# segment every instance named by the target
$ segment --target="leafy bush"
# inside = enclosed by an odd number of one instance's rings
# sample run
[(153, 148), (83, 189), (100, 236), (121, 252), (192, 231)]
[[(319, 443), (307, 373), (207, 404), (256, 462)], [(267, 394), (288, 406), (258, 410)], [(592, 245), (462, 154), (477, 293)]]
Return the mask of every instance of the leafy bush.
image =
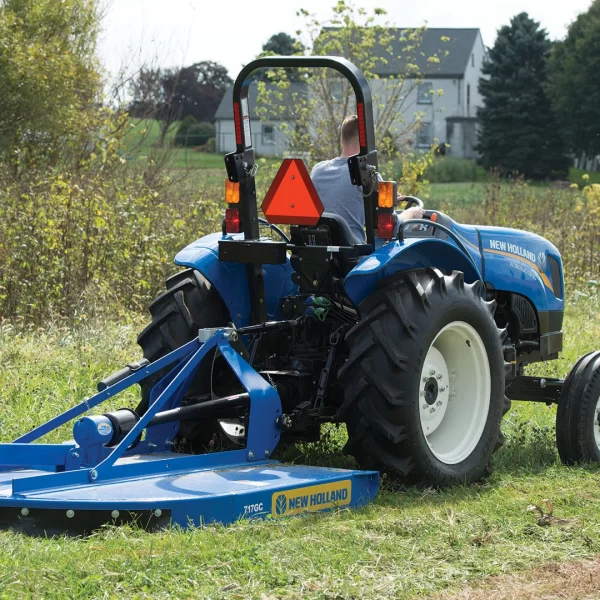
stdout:
[(41, 160), (55, 164), (64, 159), (65, 155), (88, 143), (90, 131), (97, 127), (98, 108), (102, 87), (95, 51), (100, 19), (96, 0), (4, 0), (0, 5), (0, 95), (2, 99), (2, 110), (0, 114), (0, 158), (4, 167), (19, 175), (36, 165)]
[(201, 122), (197, 123), (193, 117), (189, 116), (182, 121), (176, 134), (174, 141), (175, 145), (191, 147), (205, 146), (211, 138), (215, 139), (216, 129), (212, 123), (206, 122)]
[(444, 157), (438, 157), (434, 159), (432, 164), (425, 170), (424, 177), (433, 183), (469, 182), (478, 180), (479, 171), (475, 161), (449, 156)]
[(210, 137), (202, 148), (203, 151), (209, 153), (215, 153), (216, 151), (216, 138), (214, 137)]
[(59, 171), (47, 169), (16, 179), (3, 173), (0, 183), (0, 315), (7, 317), (22, 317), (37, 323), (51, 315), (81, 316), (91, 309), (106, 307), (108, 311), (143, 310), (163, 284), (165, 276), (173, 270), (173, 256), (183, 246), (200, 236), (218, 229), (221, 213), (214, 190), (182, 178), (176, 179), (151, 161), (142, 168), (129, 164), (120, 155), (121, 139), (110, 132), (123, 132), (127, 128), (110, 114), (103, 128), (97, 132), (92, 152), (81, 155), (76, 163)]
[(174, 145), (179, 146), (186, 146), (190, 130), (197, 122), (193, 116), (189, 115), (182, 120), (177, 129), (175, 136), (173, 140)]

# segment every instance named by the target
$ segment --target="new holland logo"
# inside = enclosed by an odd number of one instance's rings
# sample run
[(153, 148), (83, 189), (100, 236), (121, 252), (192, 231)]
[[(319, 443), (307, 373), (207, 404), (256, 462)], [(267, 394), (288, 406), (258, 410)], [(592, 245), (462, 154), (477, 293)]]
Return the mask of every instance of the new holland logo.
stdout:
[(287, 508), (287, 499), (285, 495), (281, 494), (277, 496), (275, 504), (275, 511), (278, 516), (282, 515), (286, 512)]
[(512, 254), (526, 259), (535, 264), (535, 260), (536, 258), (535, 253), (516, 244), (501, 240), (489, 239), (490, 250), (498, 252)]
[(276, 517), (293, 515), (308, 512), (312, 512), (350, 505), (352, 485), (350, 479), (338, 482), (292, 489), (272, 495), (272, 509), (271, 514)]
[(539, 268), (543, 271), (545, 271), (547, 266), (547, 259), (546, 254), (545, 252), (542, 252), (538, 253), (538, 264)]

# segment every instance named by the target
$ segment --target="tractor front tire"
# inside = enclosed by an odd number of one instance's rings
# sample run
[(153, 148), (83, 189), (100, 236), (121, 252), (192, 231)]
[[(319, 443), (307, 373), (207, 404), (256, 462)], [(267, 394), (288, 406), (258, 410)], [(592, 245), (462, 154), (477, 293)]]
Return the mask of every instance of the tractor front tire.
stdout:
[[(199, 329), (223, 326), (227, 326), (230, 319), (226, 306), (216, 289), (197, 270), (187, 269), (169, 278), (166, 282), (167, 290), (156, 298), (148, 307), (153, 320), (140, 334), (137, 340), (143, 351), (144, 357), (153, 362), (197, 337)], [(181, 423), (178, 438), (178, 447), (196, 452), (219, 449), (226, 441), (217, 420), (211, 419), (206, 421), (189, 421)], [(203, 361), (185, 397), (210, 393), (212, 361), (208, 358)], [(135, 411), (142, 416), (147, 411), (151, 389), (172, 367), (167, 368), (141, 382), (142, 399)]]
[(559, 401), (556, 418), (556, 439), (558, 452), (562, 462), (566, 464), (593, 462), (600, 462), (600, 351), (589, 353), (578, 360), (565, 380)]
[(510, 404), (504, 393), (505, 384), (502, 334), (494, 322), (495, 301), (487, 302), (482, 298), (483, 283), (465, 284), (462, 272), (445, 275), (435, 268), (404, 272), (388, 279), (375, 293), (359, 305), (361, 320), (346, 336), (350, 356), (340, 371), (346, 397), (337, 417), (347, 423), (348, 439), (345, 452), (354, 456), (362, 467), (379, 470), (416, 485), (439, 487), (474, 482), (489, 474), (492, 454), (504, 442), (499, 425)]

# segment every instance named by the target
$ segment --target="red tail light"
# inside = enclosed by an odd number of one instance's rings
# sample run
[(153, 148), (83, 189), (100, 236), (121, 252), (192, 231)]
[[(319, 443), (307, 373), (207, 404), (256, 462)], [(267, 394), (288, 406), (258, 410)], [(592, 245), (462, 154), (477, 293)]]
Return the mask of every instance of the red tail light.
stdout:
[(365, 125), (364, 104), (359, 102), (357, 105), (357, 111), (359, 130), (359, 143), (361, 148), (366, 146), (366, 130)]
[(226, 211), (225, 221), (226, 223), (226, 233), (240, 233), (241, 229), (241, 222), (240, 213), (239, 209), (235, 208), (227, 208)]
[(380, 239), (389, 240), (393, 237), (393, 213), (386, 213), (378, 212), (378, 236)]

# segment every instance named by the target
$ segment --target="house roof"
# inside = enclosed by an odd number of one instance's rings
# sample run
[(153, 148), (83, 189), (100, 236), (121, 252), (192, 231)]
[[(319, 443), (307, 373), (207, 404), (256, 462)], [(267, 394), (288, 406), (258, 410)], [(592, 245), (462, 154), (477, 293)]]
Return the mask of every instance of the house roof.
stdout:
[[(429, 28), (424, 31), (421, 44), (412, 58), (422, 76), (426, 78), (437, 78), (458, 79), (464, 76), (477, 36), (480, 35), (479, 29)], [(389, 30), (394, 34), (390, 52), (383, 49), (373, 51), (389, 58), (387, 64), (379, 63), (373, 70), (378, 76), (383, 77), (402, 74), (406, 72), (406, 61), (402, 56), (402, 49), (408, 42), (399, 40), (408, 32), (406, 28), (396, 28)], [(233, 119), (232, 86), (227, 89), (215, 115), (216, 120), (228, 120)], [(255, 110), (257, 103), (258, 91), (255, 83), (251, 83), (249, 93), (249, 101), (251, 117), (257, 118)], [(292, 106), (291, 93), (302, 93), (306, 88), (300, 83), (292, 83), (289, 89), (284, 95), (284, 100)], [(441, 62), (429, 62), (428, 58), (436, 54)], [(449, 39), (442, 42), (442, 38)], [(281, 114), (277, 117), (281, 120)]]
[[(418, 68), (419, 74), (427, 78), (450, 78), (454, 79), (463, 77), (476, 40), (480, 33), (479, 29), (429, 28), (424, 30), (421, 43), (411, 58)], [(412, 30), (404, 28), (392, 28), (388, 30), (394, 36), (391, 45), (391, 51), (380, 46), (374, 49), (374, 53), (388, 59), (387, 64), (379, 62), (372, 71), (381, 77), (402, 74), (406, 72), (406, 59), (402, 57), (402, 50), (409, 42), (400, 40)], [(435, 55), (439, 57), (440, 63), (429, 62), (428, 58)]]
[[(479, 29), (432, 28), (424, 30), (422, 42), (415, 57), (415, 61), (421, 74), (429, 78), (463, 78), (475, 43), (480, 34)], [(377, 74), (381, 76), (395, 74), (404, 73), (404, 65), (402, 59), (389, 60), (388, 65), (379, 65), (376, 69)], [(404, 43), (398, 40), (401, 35), (401, 30), (398, 30), (398, 35), (392, 43), (393, 54), (397, 57), (401, 51)], [(427, 58), (437, 53), (440, 63), (429, 63)], [(442, 38), (449, 38), (449, 41), (442, 41)]]
[[(227, 89), (215, 114), (215, 120), (229, 120), (234, 118), (233, 111), (233, 86), (229, 86)], [(287, 89), (283, 91), (283, 101), (285, 105), (290, 108), (290, 115), (293, 114), (293, 98), (297, 95), (302, 95), (306, 94), (306, 88), (305, 84), (299, 83), (292, 83)], [(258, 95), (257, 83), (251, 82), (248, 95), (250, 114), (251, 118), (257, 118), (256, 110)], [(279, 109), (271, 117), (280, 120), (285, 117), (285, 112), (282, 113)], [(267, 89), (277, 89), (273, 86), (267, 85)]]

